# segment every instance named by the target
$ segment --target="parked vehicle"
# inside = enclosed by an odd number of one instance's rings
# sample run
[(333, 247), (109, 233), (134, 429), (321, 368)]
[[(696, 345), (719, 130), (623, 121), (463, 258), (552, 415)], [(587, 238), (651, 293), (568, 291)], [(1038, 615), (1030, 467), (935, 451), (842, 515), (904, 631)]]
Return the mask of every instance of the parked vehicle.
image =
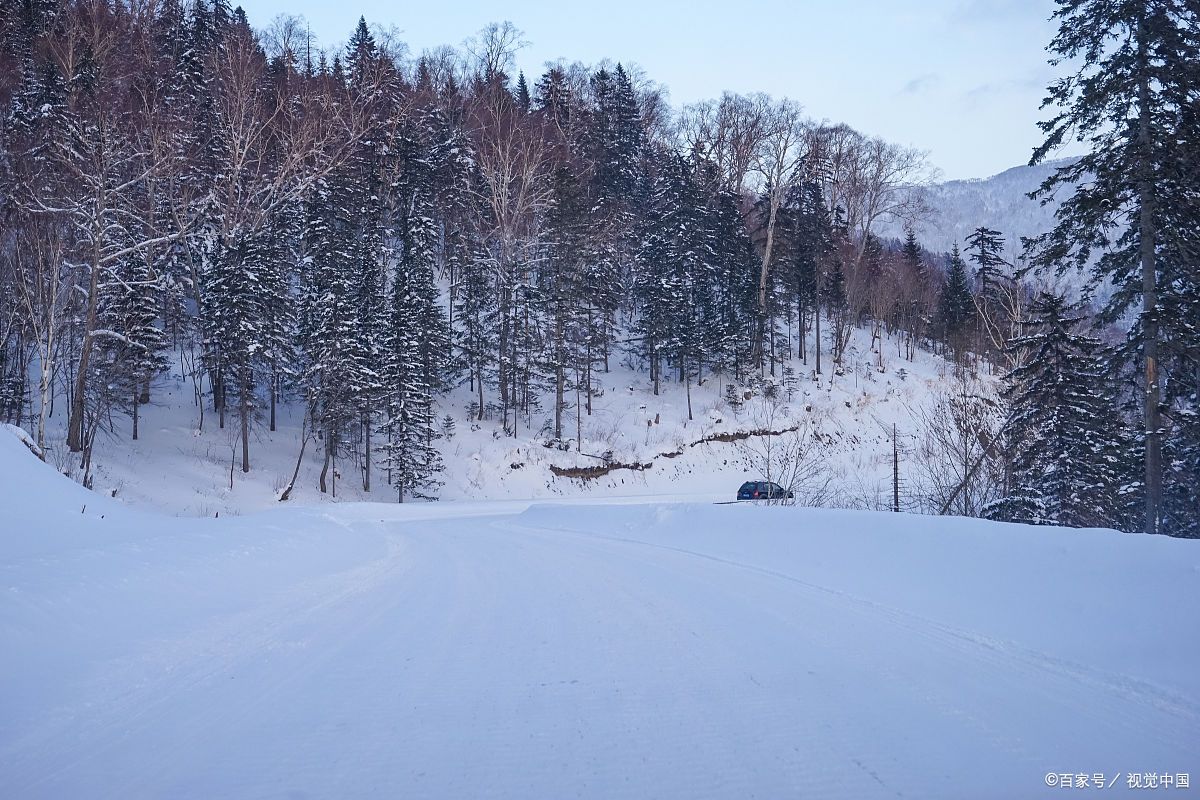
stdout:
[(769, 500), (794, 499), (793, 493), (785, 489), (776, 483), (768, 481), (748, 481), (741, 486), (737, 494), (737, 500)]

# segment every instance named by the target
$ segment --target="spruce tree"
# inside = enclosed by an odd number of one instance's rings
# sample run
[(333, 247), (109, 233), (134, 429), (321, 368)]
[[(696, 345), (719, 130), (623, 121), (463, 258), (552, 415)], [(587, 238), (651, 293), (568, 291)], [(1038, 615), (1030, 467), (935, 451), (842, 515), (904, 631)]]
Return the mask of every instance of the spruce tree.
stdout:
[(1031, 305), (1026, 335), (1012, 341), (1010, 348), (1030, 354), (1025, 362), (1006, 375), (1003, 396), (1010, 406), (1008, 421), (1002, 433), (1008, 458), (1009, 490), (1006, 497), (991, 506), (986, 513), (993, 518), (1029, 523), (1086, 527), (1121, 525), (1123, 498), (1129, 489), (1128, 470), (1131, 440), (1116, 409), (1116, 390), (1106, 371), (1099, 341), (1078, 331), (1085, 318), (1073, 312), (1062, 295), (1042, 294)]
[(940, 293), (936, 315), (937, 325), (942, 334), (944, 342), (955, 350), (957, 356), (961, 358), (962, 352), (966, 345), (966, 334), (969, 330), (974, 318), (974, 305), (965, 264), (956, 245), (952, 252), (945, 282)]
[(920, 276), (923, 270), (923, 260), (922, 251), (916, 237), (915, 230), (910, 226), (905, 226), (905, 240), (902, 246), (901, 256), (903, 261), (914, 277)]
[(1115, 289), (1104, 310), (1106, 320), (1118, 320), (1134, 309), (1140, 312), (1125, 353), (1141, 374), (1146, 533), (1161, 531), (1164, 498), (1163, 419), (1163, 346), (1176, 322), (1162, 313), (1166, 296), (1195, 283), (1194, 259), (1174, 248), (1170, 231), (1196, 226), (1193, 182), (1182, 179), (1198, 145), (1187, 119), (1195, 105), (1196, 67), (1200, 60), (1200, 9), (1190, 0), (1057, 0), (1058, 33), (1049, 45), (1052, 65), (1070, 63), (1072, 72), (1054, 82), (1042, 107), (1053, 107), (1053, 116), (1040, 124), (1047, 140), (1034, 152), (1031, 163), (1042, 162), (1072, 137), (1088, 146), (1085, 156), (1057, 170), (1033, 195), (1048, 198), (1061, 186), (1075, 187), (1056, 213), (1056, 228), (1037, 239), (1032, 267), (1043, 270), (1087, 269), (1094, 285), (1109, 284)]
[[(355, 388), (364, 368), (358, 359), (363, 355), (356, 345), (359, 333), (354, 297), (352, 212), (346, 202), (348, 193), (344, 178), (319, 182), (305, 204), (305, 222), (303, 234), (300, 331), (304, 354), (304, 368), (301, 378), (314, 428), (320, 432), (324, 447), (324, 461), (319, 484), (322, 493), (330, 491), (329, 475), (339, 453), (344, 447), (347, 428), (356, 416)], [(336, 495), (336, 481), (331, 490)]]
[(157, 325), (160, 303), (160, 284), (146, 258), (132, 257), (121, 260), (102, 285), (98, 363), (101, 380), (97, 382), (110, 397), (109, 401), (128, 409), (132, 426), (131, 439), (139, 439), (139, 406), (147, 400), (148, 383), (168, 366), (164, 352), (167, 342), (164, 333)]
[(1003, 256), (1005, 244), (1002, 234), (985, 226), (979, 226), (966, 239), (968, 259), (976, 265), (975, 280), (982, 306), (995, 306), (1000, 286), (1008, 277), (1005, 270), (1009, 265)]
[(708, 337), (705, 347), (714, 369), (724, 372), (731, 372), (739, 381), (749, 353), (749, 343), (755, 319), (757, 305), (757, 287), (755, 279), (756, 258), (753, 245), (741, 215), (737, 196), (730, 190), (722, 188), (718, 192), (708, 211), (708, 225), (713, 253), (712, 300), (716, 307), (711, 309), (703, 325)]
[(383, 383), (386, 400), (386, 417), (382, 429), (385, 436), (384, 448), (389, 479), (400, 503), (420, 490), (430, 491), (438, 485), (436, 476), (443, 468), (440, 454), (433, 445), (436, 421), (434, 394), (439, 388), (435, 360), (448, 350), (448, 341), (433, 293), (431, 241), (434, 236), (428, 216), (415, 216), (405, 222), (399, 257), (393, 274), (383, 369)]
[(532, 101), (527, 81), (522, 71), (518, 75), (518, 79), (516, 84), (515, 97), (518, 109), (525, 114), (530, 112), (532, 105)]

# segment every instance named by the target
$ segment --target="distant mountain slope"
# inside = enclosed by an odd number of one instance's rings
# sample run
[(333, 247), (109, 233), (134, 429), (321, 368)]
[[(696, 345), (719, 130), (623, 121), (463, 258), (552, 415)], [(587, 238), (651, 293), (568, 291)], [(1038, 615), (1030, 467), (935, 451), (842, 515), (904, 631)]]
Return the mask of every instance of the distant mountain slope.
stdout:
[[(1020, 253), (1020, 237), (1031, 237), (1049, 230), (1053, 223), (1057, 203), (1042, 204), (1026, 196), (1059, 167), (1069, 163), (1073, 159), (1061, 159), (1034, 166), (1019, 166), (985, 179), (957, 180), (935, 185), (924, 190), (931, 214), (917, 226), (918, 239), (929, 251), (948, 252), (956, 242), (962, 249), (966, 235), (983, 224), (1004, 234), (1010, 249), (1010, 260)], [(898, 221), (884, 225), (880, 233), (885, 237), (904, 238), (903, 226)]]

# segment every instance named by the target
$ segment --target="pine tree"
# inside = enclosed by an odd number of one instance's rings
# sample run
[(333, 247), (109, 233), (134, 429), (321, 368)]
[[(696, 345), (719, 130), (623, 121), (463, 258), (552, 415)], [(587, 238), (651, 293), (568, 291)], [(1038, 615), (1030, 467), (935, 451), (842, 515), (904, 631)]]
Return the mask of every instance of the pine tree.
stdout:
[(829, 329), (831, 358), (838, 367), (837, 374), (841, 374), (841, 363), (844, 347), (849, 336), (848, 323), (849, 308), (845, 275), (840, 257), (833, 255), (830, 266), (823, 276), (818, 299), (832, 324)]
[(261, 278), (264, 300), (263, 304), (262, 347), (258, 353), (259, 371), (266, 379), (269, 404), (269, 430), (275, 431), (277, 426), (277, 406), (288, 383), (298, 375), (297, 330), (297, 317), (295, 291), (297, 263), (301, 246), (299, 240), (303, 226), (303, 212), (301, 208), (289, 205), (272, 215), (267, 232)]
[(914, 229), (910, 226), (905, 226), (905, 239), (902, 249), (902, 260), (909, 269), (910, 273), (915, 277), (919, 277), (923, 270), (924, 263), (921, 248), (917, 240)]
[(1008, 277), (1004, 269), (1010, 266), (1003, 256), (1005, 243), (1001, 233), (981, 225), (966, 238), (968, 259), (976, 265), (975, 281), (983, 306), (994, 306), (1001, 285)]
[(452, 366), (450, 330), (438, 300), (434, 274), (439, 235), (431, 203), (436, 195), (436, 177), (456, 172), (444, 147), (447, 141), (439, 115), (426, 116), (421, 130), (409, 129), (399, 138), (397, 156), (401, 163), (400, 177), (391, 187), (396, 203), (392, 235), (398, 245), (393, 269), (381, 369), (385, 416), (381, 429), (390, 481), (400, 502), (420, 490), (430, 492), (438, 486), (437, 475), (443, 468), (440, 455), (432, 443), (438, 437), (435, 395), (445, 388)]
[(263, 280), (268, 257), (265, 237), (243, 234), (231, 241), (217, 243), (208, 259), (210, 266), (204, 275), (203, 298), (204, 333), (209, 373), (214, 376), (214, 392), (218, 393), (223, 424), (228, 401), (235, 401), (240, 430), (242, 447), (241, 470), (250, 472), (249, 438), (252, 416), (258, 405), (256, 367), (260, 366), (265, 336), (266, 307), (269, 301), (267, 284)]
[(905, 354), (909, 361), (915, 359), (917, 343), (927, 322), (927, 312), (921, 296), (929, 279), (926, 269), (924, 255), (912, 227), (908, 225), (901, 253), (901, 260), (904, 267), (904, 272), (901, 279), (908, 290), (906, 299), (900, 298), (897, 311), (901, 327), (906, 331), (905, 346)]
[(314, 426), (322, 433), (326, 459), (320, 477), (320, 491), (330, 491), (328, 477), (332, 466), (335, 480), (332, 491), (336, 494), (336, 459), (345, 442), (347, 429), (357, 415), (355, 389), (364, 370), (361, 351), (357, 346), (359, 331), (354, 295), (352, 241), (354, 232), (351, 209), (347, 204), (347, 191), (344, 178), (319, 182), (306, 204), (303, 237), (303, 270), (301, 282), (301, 308), (300, 331), (304, 354), (304, 369), (301, 377)]
[(1077, 331), (1084, 318), (1073, 314), (1062, 295), (1041, 294), (1031, 306), (1026, 335), (1014, 340), (1010, 347), (1030, 353), (1027, 361), (1006, 376), (1003, 396), (1012, 407), (1003, 434), (1009, 459), (1009, 490), (1006, 497), (988, 509), (987, 516), (1011, 521), (1082, 527), (1115, 526), (1122, 524), (1122, 498), (1129, 491), (1128, 462), (1131, 440), (1116, 409), (1116, 392), (1106, 372), (1099, 341)]
[(554, 123), (558, 129), (564, 131), (570, 129), (573, 114), (572, 109), (573, 103), (565, 72), (560, 68), (552, 67), (540, 78), (534, 90), (533, 107), (544, 113), (546, 117)]
[(956, 245), (952, 252), (946, 279), (940, 294), (937, 310), (937, 325), (942, 334), (944, 342), (955, 349), (957, 355), (960, 359), (966, 343), (965, 335), (970, 328), (974, 318), (974, 305), (965, 265)]
[[(819, 185), (814, 182), (805, 181), (793, 187), (781, 208), (783, 241), (782, 251), (787, 265), (784, 271), (784, 280), (794, 295), (799, 333), (798, 355), (807, 364), (808, 355), (806, 333), (811, 324), (819, 331), (818, 315), (821, 301), (827, 292), (821, 285), (822, 275), (834, 254), (832, 222)], [(818, 335), (816, 343), (818, 364), (821, 345)]]
[(552, 195), (546, 217), (547, 252), (543, 260), (544, 267), (539, 283), (543, 290), (546, 305), (549, 343), (546, 366), (555, 386), (554, 439), (563, 439), (563, 412), (566, 406), (565, 396), (569, 373), (580, 373), (578, 362), (582, 357), (586, 326), (580, 313), (585, 305), (585, 264), (589, 262), (587, 200), (585, 189), (567, 164), (559, 164), (551, 178)]
[[(1054, 65), (1070, 61), (1073, 72), (1052, 84), (1044, 105), (1056, 108), (1052, 117), (1040, 124), (1047, 140), (1033, 153), (1032, 164), (1044, 160), (1069, 138), (1088, 143), (1089, 153), (1058, 170), (1033, 194), (1047, 198), (1060, 186), (1074, 186), (1072, 195), (1058, 207), (1056, 228), (1037, 239), (1033, 268), (1060, 272), (1072, 267), (1091, 270), (1093, 286), (1108, 283), (1116, 289), (1104, 310), (1106, 319), (1117, 320), (1136, 307), (1141, 313), (1131, 333), (1127, 359), (1140, 365), (1143, 403), (1142, 421), (1145, 462), (1145, 532), (1161, 531), (1164, 497), (1162, 346), (1175, 322), (1163, 314), (1162, 301), (1179, 287), (1195, 284), (1194, 259), (1174, 248), (1170, 231), (1196, 226), (1194, 184), (1182, 179), (1198, 145), (1186, 116), (1195, 104), (1196, 66), (1200, 61), (1200, 9), (1186, 0), (1058, 0), (1058, 33), (1049, 46)], [(1114, 229), (1114, 220), (1128, 220), (1126, 227)]]
[(980, 225), (966, 239), (968, 259), (976, 265), (975, 282), (976, 292), (977, 352), (985, 353), (988, 345), (1002, 342), (1006, 336), (1008, 319), (1004, 299), (1005, 283), (1010, 280), (1008, 270), (1010, 266), (1003, 256), (1005, 243), (1001, 233)]
[(417, 207), (415, 195), (408, 215), (401, 224), (401, 251), (394, 270), (383, 369), (383, 383), (386, 400), (386, 419), (382, 429), (385, 436), (386, 465), (399, 502), (421, 489), (428, 491), (437, 487), (436, 475), (443, 469), (440, 454), (433, 445), (436, 423), (434, 395), (441, 387), (441, 369), (449, 348), (449, 337), (436, 299), (433, 281), (433, 245), (436, 236), (431, 219)]
[(132, 426), (132, 439), (139, 439), (139, 406), (148, 400), (146, 393), (149, 382), (168, 365), (163, 351), (167, 343), (164, 333), (157, 325), (160, 286), (145, 258), (123, 258), (102, 286), (103, 297), (100, 311), (99, 350), (97, 362), (101, 380), (96, 383), (113, 396), (110, 401), (129, 409)]
[(518, 107), (522, 113), (529, 113), (532, 106), (532, 101), (527, 81), (522, 71), (518, 75), (518, 79), (516, 85), (515, 97)]
[(665, 154), (660, 160), (644, 228), (643, 243), (637, 254), (636, 297), (640, 313), (636, 328), (648, 359), (655, 395), (661, 391), (663, 358), (674, 356), (677, 362), (688, 362), (699, 354), (700, 343), (696, 337), (695, 322), (698, 316), (698, 283), (707, 283), (711, 277), (712, 251), (695, 185), (686, 162), (676, 154)]
[(735, 378), (740, 380), (749, 352), (749, 344), (757, 312), (756, 257), (753, 245), (739, 210), (737, 197), (730, 189), (720, 189), (708, 212), (708, 225), (713, 253), (713, 306), (702, 325), (709, 337), (704, 346), (714, 370), (722, 372), (732, 371)]

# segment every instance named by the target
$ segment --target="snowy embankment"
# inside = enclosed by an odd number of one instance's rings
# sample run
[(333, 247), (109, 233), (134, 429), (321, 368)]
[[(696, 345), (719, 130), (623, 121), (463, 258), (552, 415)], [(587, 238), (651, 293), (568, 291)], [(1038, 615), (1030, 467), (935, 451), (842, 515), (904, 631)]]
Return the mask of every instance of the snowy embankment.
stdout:
[(1058, 796), (1045, 782), (1046, 773), (1116, 774), (1129, 772), (1190, 773), (1200, 786), (1200, 636), (1200, 542), (1110, 532), (1027, 528), (960, 519), (710, 504), (343, 504), (213, 520), (181, 519), (140, 513), (82, 489), (40, 463), (15, 438), (0, 432), (0, 481), (4, 494), (0, 570), (0, 796), (17, 798), (470, 797), (847, 797), (997, 798)]

